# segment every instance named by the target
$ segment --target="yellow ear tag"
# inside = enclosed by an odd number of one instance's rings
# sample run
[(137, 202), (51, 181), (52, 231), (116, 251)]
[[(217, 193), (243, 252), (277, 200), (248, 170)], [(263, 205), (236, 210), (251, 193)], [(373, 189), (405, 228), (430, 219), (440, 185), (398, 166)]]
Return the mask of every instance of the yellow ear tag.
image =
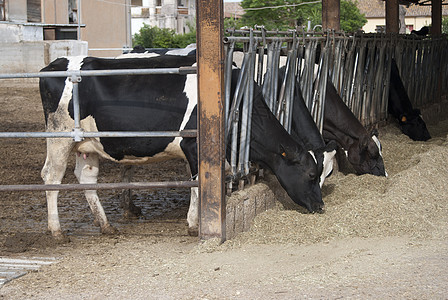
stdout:
[(406, 122), (407, 120), (406, 116), (402, 116), (401, 120), (402, 122)]
[(286, 157), (286, 153), (284, 152), (283, 151), (281, 155), (284, 157)]

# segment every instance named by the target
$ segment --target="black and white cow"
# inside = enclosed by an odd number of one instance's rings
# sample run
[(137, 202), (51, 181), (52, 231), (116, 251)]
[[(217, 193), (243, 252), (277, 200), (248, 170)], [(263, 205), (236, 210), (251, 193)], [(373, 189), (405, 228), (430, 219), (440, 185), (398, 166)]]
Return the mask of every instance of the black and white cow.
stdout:
[(431, 136), (422, 117), (419, 109), (414, 109), (409, 98), (400, 76), (396, 61), (392, 58), (391, 67), (388, 108), (388, 113), (398, 120), (399, 127), (402, 132), (413, 140), (418, 141), (426, 141), (431, 138)]
[[(82, 128), (87, 131), (174, 131), (197, 128), (197, 92), (196, 75), (181, 75), (166, 74), (162, 75), (93, 77), (84, 77), (79, 84), (79, 96)], [(76, 152), (76, 160), (75, 175), (80, 183), (97, 183), (100, 157), (124, 164), (141, 164), (181, 157), (187, 160), (192, 174), (198, 174), (196, 138), (175, 138), (87, 138), (78, 143), (70, 139), (47, 138), (47, 158), (41, 174), (45, 184), (58, 184), (62, 181), (70, 154)], [(322, 210), (323, 203), (317, 175), (317, 168), (312, 156), (291, 138), (269, 110), (261, 96), (261, 91), (256, 91), (254, 96), (250, 159), (271, 168), (281, 184), (292, 199), (312, 212)], [(88, 57), (59, 58), (43, 69), (42, 72), (71, 70), (155, 68), (168, 68), (193, 65), (196, 56), (175, 56), (165, 55), (146, 58), (104, 59)], [(72, 83), (68, 79), (56, 78), (40, 78), (40, 90), (45, 116), (47, 131), (70, 131), (73, 127)], [(92, 211), (103, 233), (114, 233), (115, 229), (109, 223), (95, 190), (86, 190), (85, 195)], [(58, 191), (47, 191), (48, 213), (48, 227), (54, 237), (63, 237), (58, 215), (57, 204)], [(187, 218), (191, 232), (197, 232), (198, 220), (198, 211), (197, 188), (192, 188), (190, 207)]]
[(345, 153), (346, 158), (357, 174), (371, 174), (379, 176), (387, 176), (385, 169), (381, 151), (381, 145), (379, 140), (377, 131), (375, 130), (369, 133), (351, 111), (345, 104), (337, 92), (333, 84), (328, 79), (326, 92), (323, 129), (323, 134), (324, 140), (328, 141), (332, 140), (336, 141)]
[[(320, 188), (323, 185), (325, 178), (331, 174), (333, 169), (333, 159), (336, 153), (337, 145), (333, 140), (329, 141), (327, 145), (324, 141), (323, 138), (306, 105), (299, 84), (295, 84), (292, 112), (291, 127), (291, 136), (300, 144), (315, 157), (317, 164)], [(279, 69), (279, 83), (281, 84), (285, 75), (286, 66)]]
[(424, 36), (428, 35), (430, 31), (429, 28), (430, 27), (424, 26), (419, 30), (417, 31), (418, 30), (413, 30), (412, 29), (411, 34), (415, 34), (415, 35), (424, 37)]

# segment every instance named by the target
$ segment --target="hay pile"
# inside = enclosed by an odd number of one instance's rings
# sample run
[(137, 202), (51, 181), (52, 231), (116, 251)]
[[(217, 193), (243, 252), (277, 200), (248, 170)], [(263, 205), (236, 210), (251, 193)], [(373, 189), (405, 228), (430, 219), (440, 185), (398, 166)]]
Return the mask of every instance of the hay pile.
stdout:
[(236, 237), (231, 243), (259, 243), (304, 244), (348, 237), (364, 237), (409, 236), (417, 238), (444, 238), (448, 237), (448, 171), (448, 144), (447, 140), (448, 122), (444, 121), (429, 129), (434, 138), (427, 142), (414, 142), (404, 135), (393, 125), (380, 129), (380, 136), (388, 178), (369, 175), (357, 176), (352, 174), (345, 176), (341, 173), (333, 174), (324, 184), (323, 193), (326, 210), (325, 214), (304, 214), (294, 210), (277, 209), (268, 211), (257, 216), (251, 230)]

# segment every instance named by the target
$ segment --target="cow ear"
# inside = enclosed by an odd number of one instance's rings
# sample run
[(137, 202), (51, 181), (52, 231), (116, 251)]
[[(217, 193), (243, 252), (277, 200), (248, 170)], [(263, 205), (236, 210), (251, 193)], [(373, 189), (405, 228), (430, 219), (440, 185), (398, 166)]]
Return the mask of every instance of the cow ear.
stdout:
[(339, 147), (336, 141), (335, 140), (331, 140), (325, 145), (324, 150), (325, 151), (330, 152), (334, 150), (337, 150)]
[(364, 135), (360, 138), (359, 142), (359, 146), (360, 150), (366, 150), (368, 147), (369, 141), (371, 138), (371, 137), (367, 135)]

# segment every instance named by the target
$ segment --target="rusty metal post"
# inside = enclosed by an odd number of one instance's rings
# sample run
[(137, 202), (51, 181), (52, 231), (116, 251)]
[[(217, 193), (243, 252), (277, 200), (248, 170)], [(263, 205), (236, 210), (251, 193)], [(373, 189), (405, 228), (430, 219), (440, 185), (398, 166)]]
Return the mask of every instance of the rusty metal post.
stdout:
[(322, 23), (323, 31), (330, 30), (340, 31), (340, 0), (322, 0)]
[(442, 31), (441, 31), (442, 11), (442, 0), (432, 0), (431, 3), (431, 19), (432, 23), (431, 28), (431, 35), (440, 35)]
[(386, 33), (399, 33), (399, 0), (387, 0), (386, 3)]
[[(431, 3), (431, 19), (432, 23), (431, 28), (431, 36), (440, 36), (442, 33), (442, 0), (432, 0)], [(439, 80), (436, 87), (435, 88), (435, 95), (434, 97), (436, 102), (440, 103), (441, 99), (441, 94), (442, 88), (441, 81)]]
[(225, 195), (224, 172), (225, 146), (224, 121), (224, 62), (223, 39), (223, 0), (197, 0), (197, 53), (198, 75), (198, 139), (199, 175), (199, 238), (206, 239), (217, 237), (225, 241)]

